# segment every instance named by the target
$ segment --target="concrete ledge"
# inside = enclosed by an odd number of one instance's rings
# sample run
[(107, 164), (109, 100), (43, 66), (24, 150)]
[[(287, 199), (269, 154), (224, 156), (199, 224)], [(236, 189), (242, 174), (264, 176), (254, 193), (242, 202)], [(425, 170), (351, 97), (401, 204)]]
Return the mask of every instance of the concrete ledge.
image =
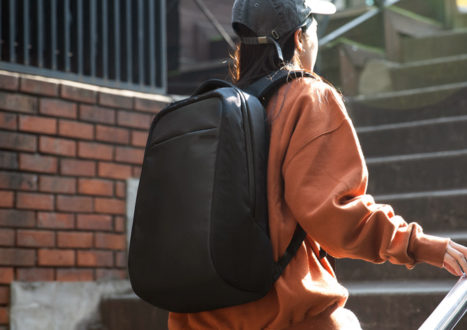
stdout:
[(31, 283), (21, 282), (12, 282), (11, 290), (10, 329), (15, 330), (71, 330), (102, 329), (99, 311), (99, 304), (104, 297), (110, 295), (131, 293), (130, 283), (126, 281), (112, 281), (110, 282), (35, 282)]

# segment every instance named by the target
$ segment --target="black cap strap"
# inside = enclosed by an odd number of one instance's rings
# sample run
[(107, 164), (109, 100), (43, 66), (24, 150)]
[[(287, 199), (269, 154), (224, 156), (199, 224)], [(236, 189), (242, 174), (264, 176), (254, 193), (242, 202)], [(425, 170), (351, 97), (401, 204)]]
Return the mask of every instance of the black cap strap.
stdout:
[(282, 51), (280, 46), (276, 40), (275, 40), (271, 37), (265, 36), (261, 36), (263, 37), (250, 37), (242, 38), (240, 39), (242, 43), (252, 45), (270, 44), (274, 44), (275, 47), (277, 52), (278, 57), (282, 62), (284, 61)]

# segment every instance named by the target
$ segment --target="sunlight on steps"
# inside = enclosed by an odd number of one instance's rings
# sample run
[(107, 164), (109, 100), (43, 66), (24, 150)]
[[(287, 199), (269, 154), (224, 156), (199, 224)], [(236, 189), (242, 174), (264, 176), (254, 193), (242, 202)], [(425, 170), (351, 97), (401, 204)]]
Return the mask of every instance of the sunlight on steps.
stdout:
[(467, 0), (457, 0), (457, 4), (460, 11), (462, 12), (467, 13)]

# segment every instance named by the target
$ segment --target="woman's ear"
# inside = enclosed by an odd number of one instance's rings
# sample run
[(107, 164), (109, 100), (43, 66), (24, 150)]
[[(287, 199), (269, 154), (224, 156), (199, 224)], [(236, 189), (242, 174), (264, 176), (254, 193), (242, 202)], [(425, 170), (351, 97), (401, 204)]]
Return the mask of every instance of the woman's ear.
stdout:
[(302, 29), (299, 29), (294, 32), (294, 39), (295, 47), (299, 52), (303, 51), (302, 37)]

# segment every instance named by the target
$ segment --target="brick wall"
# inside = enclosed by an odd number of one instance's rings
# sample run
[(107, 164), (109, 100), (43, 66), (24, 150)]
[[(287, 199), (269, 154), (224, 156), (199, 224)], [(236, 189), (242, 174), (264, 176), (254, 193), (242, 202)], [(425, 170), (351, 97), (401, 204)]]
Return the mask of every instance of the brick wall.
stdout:
[(4, 72), (0, 73), (0, 329), (5, 329), (8, 323), (9, 285), (12, 281), (89, 281), (126, 278), (126, 179), (139, 176), (146, 138), (146, 132), (154, 115), (170, 100), (166, 97), (112, 90), (61, 81)]

